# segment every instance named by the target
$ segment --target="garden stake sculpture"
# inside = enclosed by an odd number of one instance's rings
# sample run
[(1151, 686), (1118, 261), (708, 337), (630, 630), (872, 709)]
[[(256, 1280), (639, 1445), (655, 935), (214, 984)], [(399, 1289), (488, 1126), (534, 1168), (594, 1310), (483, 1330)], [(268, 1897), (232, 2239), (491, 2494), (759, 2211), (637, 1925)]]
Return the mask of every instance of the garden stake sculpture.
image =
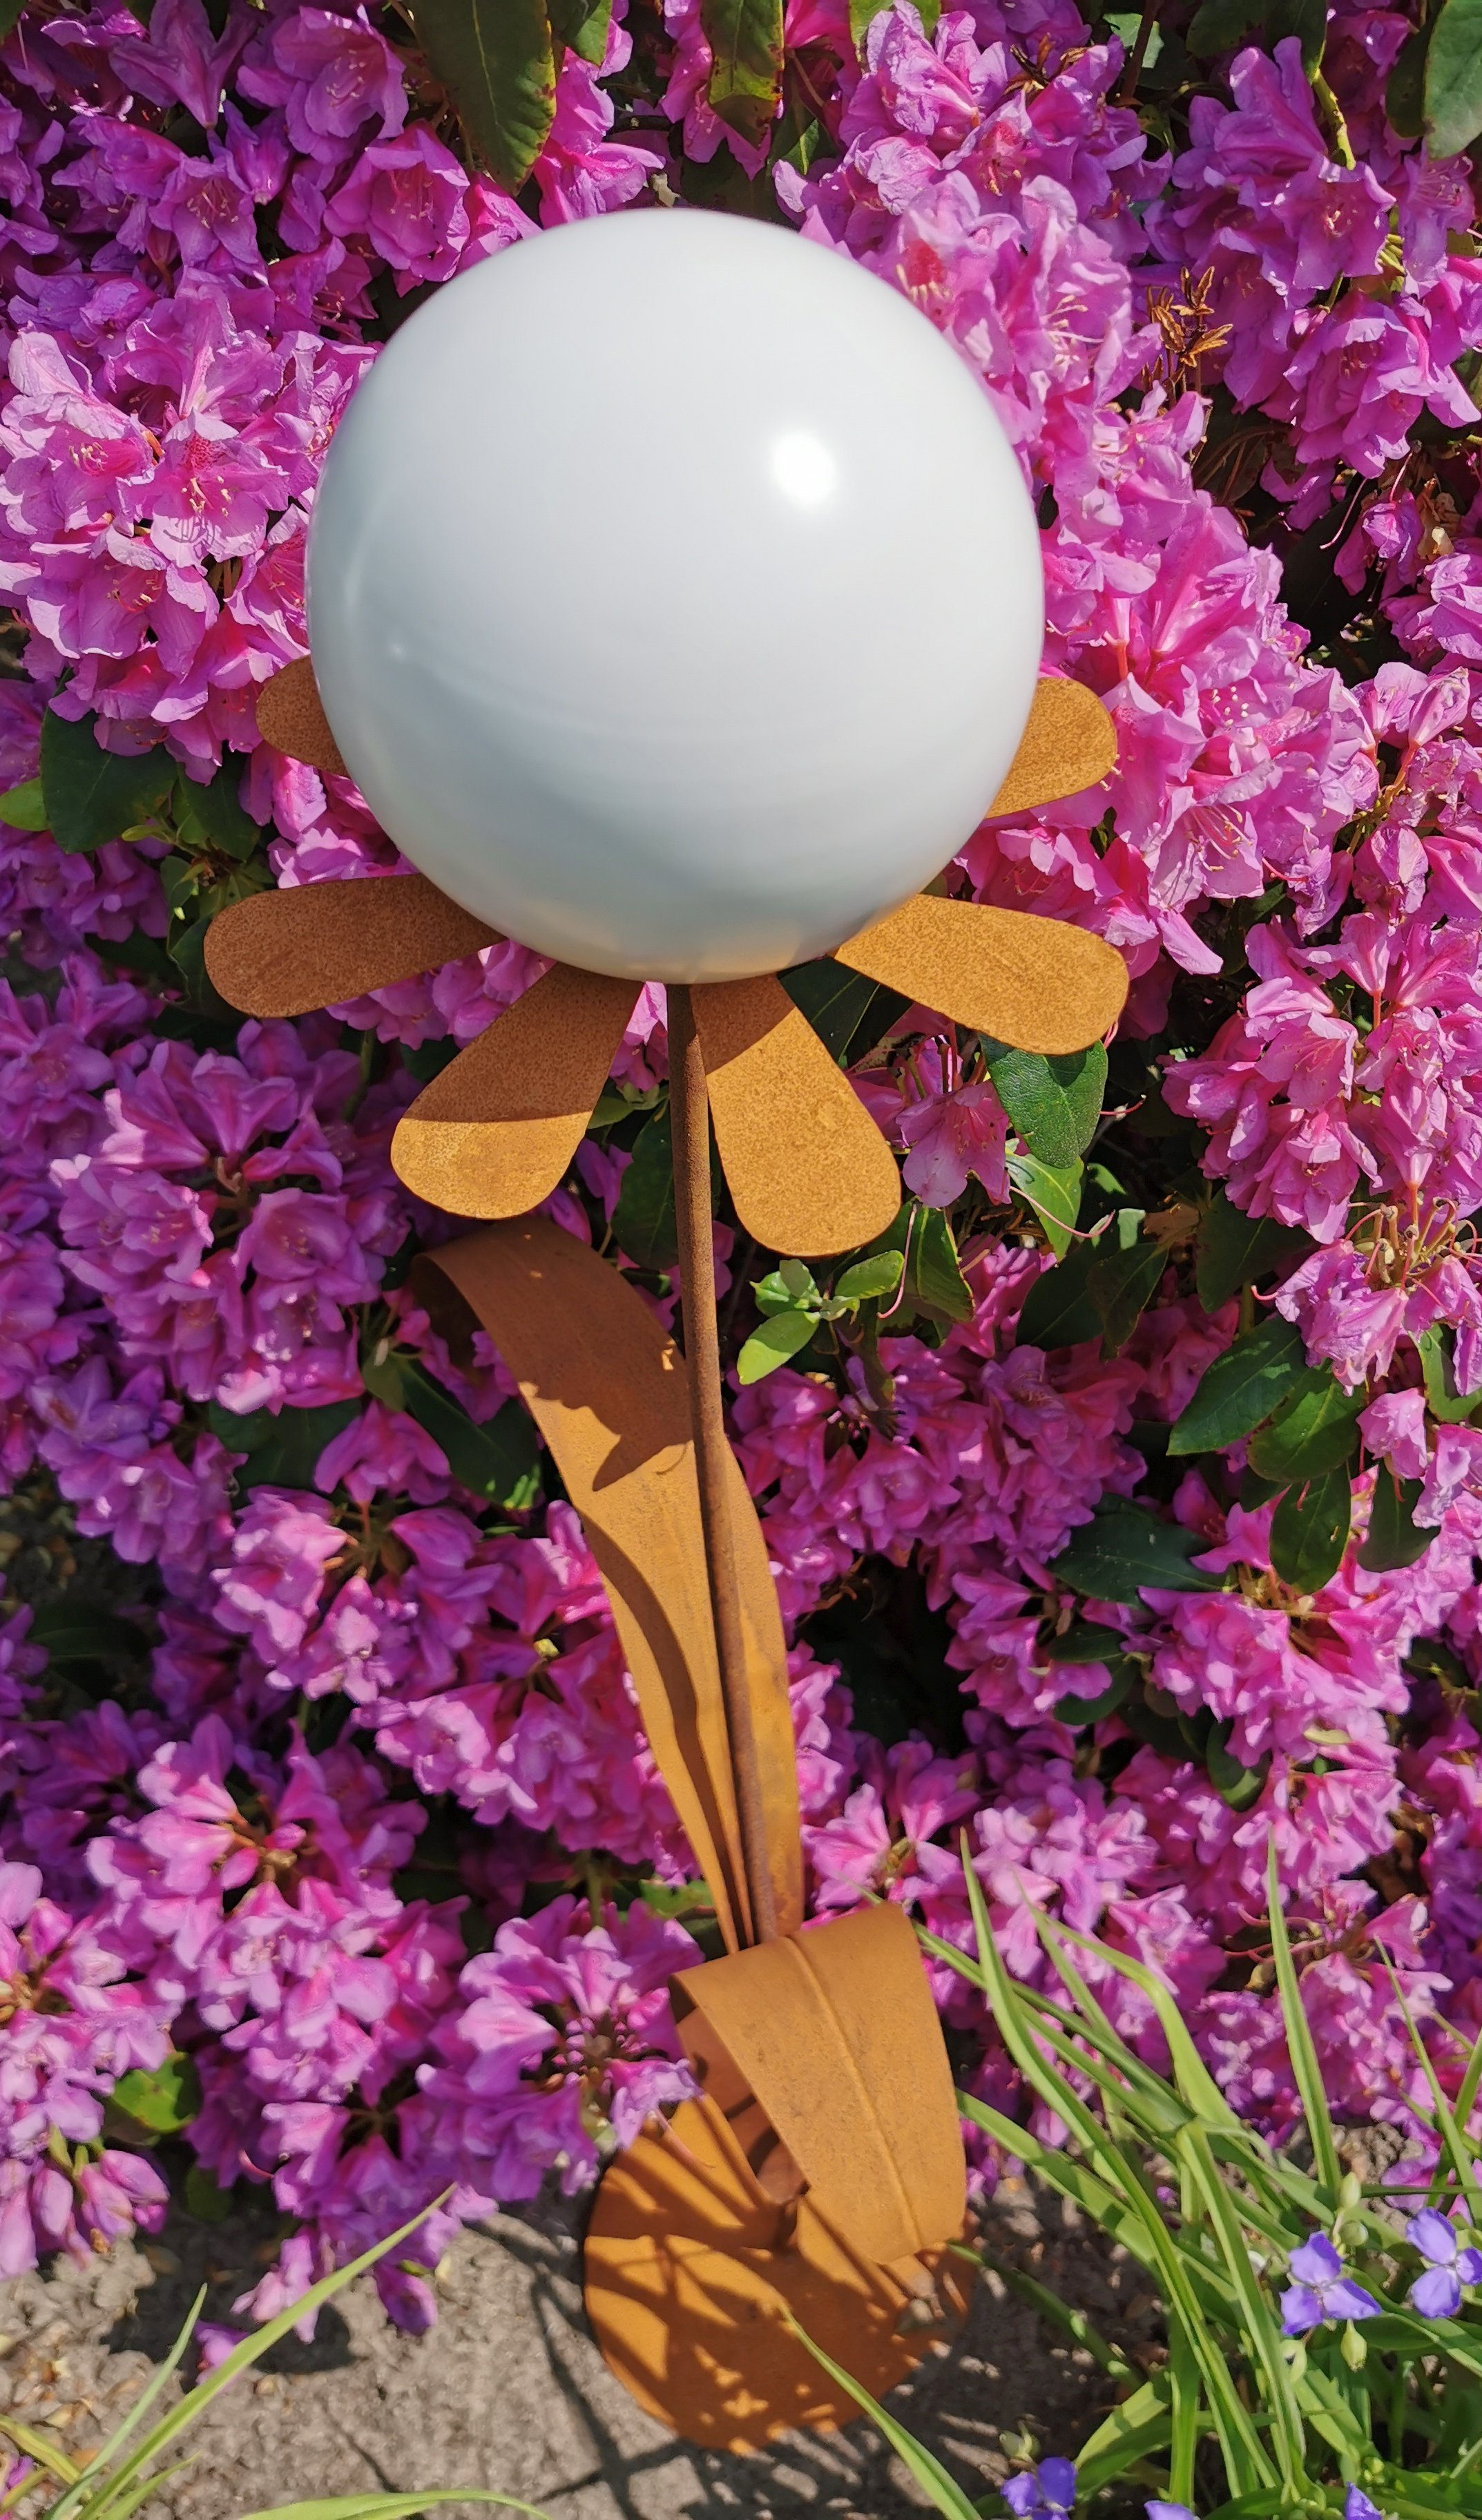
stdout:
[[(816, 1258), (878, 1238), (900, 1207), (895, 1158), (776, 969), (821, 953), (978, 1033), (1051, 1056), (1089, 1047), (1120, 1013), (1126, 969), (1102, 940), (1054, 922), (918, 891), (988, 810), (1018, 813), (1098, 783), (1116, 756), (1110, 721), (1092, 694), (1038, 673), (1038, 548), (1019, 475), (974, 381), (906, 302), (850, 264), (754, 223), (679, 213), (593, 221), (508, 251), (438, 293), (385, 352), (339, 428), (317, 499), (310, 556), (310, 648), (259, 696), (264, 739), (327, 776), (350, 775), (420, 873), (257, 893), (217, 917), (206, 965), (223, 997), (248, 1013), (290, 1015), (360, 997), (511, 935), (560, 959), (424, 1090), (395, 1130), (392, 1164), (417, 1195), (485, 1227), (416, 1263), (415, 1286), (452, 1338), (489, 1331), (536, 1418), (601, 1568), (651, 1747), (712, 1898), (725, 1955), (677, 1977), (676, 2015), (704, 2095), (620, 2156), (602, 2182), (587, 2245), (587, 2302), (606, 2356), (643, 2404), (696, 2440), (743, 2449), (795, 2422), (842, 2422), (853, 2412), (781, 2318), (781, 2304), (878, 2394), (962, 2303), (940, 2252), (964, 2228), (966, 2176), (950, 2068), (911, 1924), (889, 1904), (804, 1929), (799, 1808), (782, 1620), (759, 1523), (724, 1428), (712, 1241), (710, 1127), (741, 1226), (769, 1250)], [(664, 475), (702, 420), (712, 522), (751, 504), (737, 550), (782, 523), (809, 565), (808, 629), (882, 566), (907, 618), (923, 586), (947, 616), (951, 653), (907, 669), (907, 723), (881, 740), (845, 677), (823, 723), (759, 655), (741, 678), (726, 635), (671, 640), (663, 662), (600, 629), (586, 644), (557, 530), (573, 465), (556, 423), (595, 410), (634, 467), (653, 466), (653, 391), (683, 398), (688, 379), (698, 404), (668, 416)], [(621, 1275), (535, 1210), (565, 1177), (648, 975), (665, 980), (685, 1360)], [(748, 687), (770, 678), (771, 707), (759, 720), (778, 844), (740, 856), (728, 791), (747, 784)], [(848, 496), (851, 464), (888, 510), (883, 526)], [(939, 502), (949, 489), (961, 546), (943, 570)], [(852, 773), (834, 722), (851, 709), (867, 770)]]

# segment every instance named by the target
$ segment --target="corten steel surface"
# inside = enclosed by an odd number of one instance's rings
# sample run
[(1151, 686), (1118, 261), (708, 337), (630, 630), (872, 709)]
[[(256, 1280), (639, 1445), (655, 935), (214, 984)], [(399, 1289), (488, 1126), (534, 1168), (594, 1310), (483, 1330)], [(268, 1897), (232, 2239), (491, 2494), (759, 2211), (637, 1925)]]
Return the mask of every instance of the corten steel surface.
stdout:
[[(946, 2245), (965, 2225), (965, 2164), (949, 2063), (912, 1925), (889, 1905), (803, 1928), (802, 1854), (785, 1641), (764, 1537), (724, 1428), (711, 1239), (709, 1124), (741, 1224), (767, 1248), (810, 1257), (859, 1247), (891, 1224), (900, 1196), (893, 1157), (864, 1104), (773, 974), (669, 990), (675, 1188), (687, 1360), (619, 1272), (532, 1209), (562, 1181), (620, 1045), (638, 987), (559, 963), (427, 1087), (397, 1127), (391, 1160), (413, 1192), (455, 1214), (499, 1220), (415, 1263), (416, 1291), (455, 1344), (480, 1323), (514, 1374), (582, 1521), (608, 1596), (651, 1748), (711, 1896), (727, 1956), (680, 1973), (673, 1988), (680, 2032), (705, 2095), (619, 2156), (601, 2184), (588, 2242), (587, 2304), (605, 2355), (640, 2402), (692, 2440), (746, 2450), (792, 2424), (836, 2424), (854, 2413), (787, 2323), (783, 2306), (875, 2394), (888, 2391), (963, 2310)], [(834, 950), (836, 961), (998, 1040), (1053, 1055), (1090, 1045), (1117, 1018), (1128, 985), (1120, 957), (1100, 938), (1052, 920), (922, 894)], [(491, 932), (417, 875), (259, 894), (221, 914), (211, 928), (207, 967), (222, 995), (255, 1012), (299, 1012), (402, 979), (492, 941)], [(1110, 719), (1089, 692), (1046, 679), (995, 810), (1021, 812), (1100, 780), (1116, 756)], [(263, 689), (258, 720), (267, 739), (333, 776), (340, 762), (305, 659)]]
[(759, 2191), (721, 2112), (707, 2101), (681, 2105), (668, 2136), (646, 2135), (612, 2163), (598, 2190), (586, 2242), (586, 2304), (604, 2358), (642, 2407), (673, 2430), (705, 2447), (746, 2453), (792, 2427), (834, 2429), (858, 2416), (858, 2407), (822, 2368), (786, 2322), (786, 2314), (877, 2398), (883, 2396), (955, 2333), (966, 2314), (967, 2267), (939, 2252), (906, 2283), (893, 2270), (876, 2264), (834, 2228), (810, 2194), (780, 2206)]

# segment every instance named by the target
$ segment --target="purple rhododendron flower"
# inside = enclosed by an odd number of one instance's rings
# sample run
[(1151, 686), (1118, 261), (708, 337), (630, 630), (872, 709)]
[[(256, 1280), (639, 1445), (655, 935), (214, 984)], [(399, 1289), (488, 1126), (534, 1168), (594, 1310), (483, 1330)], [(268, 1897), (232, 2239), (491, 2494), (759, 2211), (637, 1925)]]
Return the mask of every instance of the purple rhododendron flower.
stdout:
[(1368, 2291), (1344, 2272), (1343, 2261), (1330, 2239), (1319, 2231), (1291, 2252), (1287, 2266), (1295, 2280), (1280, 2296), (1283, 2332), (1289, 2336), (1299, 2336), (1327, 2320), (1358, 2320), (1380, 2315), (1381, 2306)]
[[(1476, 168), (1393, 131), (1384, 105), (1407, 18), (1334, 0), (1318, 95), (1293, 37), (1214, 56), (1154, 145), (1120, 46), (1065, 0), (880, 7), (857, 45), (844, 0), (786, 0), (785, 105), (741, 131), (717, 112), (698, 0), (606, 14), (601, 61), (560, 46), (551, 124), (517, 202), (465, 158), (455, 125), (363, 6), (158, 0), (146, 27), (100, 5), (25, 13), (0, 48), (0, 586), (11, 625), (0, 701), (0, 1483), (118, 1607), (117, 1657), (85, 1700), (59, 1680), (26, 1609), (0, 1621), (0, 2271), (158, 2223), (158, 2161), (102, 2136), (112, 2082), (187, 2048), (202, 2094), (183, 2140), (221, 2186), (263, 2185), (291, 2228), (238, 2312), (262, 2317), (446, 2193), (379, 2288), (391, 2318), (425, 2328), (455, 2229), (554, 2176), (575, 2186), (691, 2089), (665, 1987), (702, 1885), (648, 1744), (596, 1561), (543, 1467), (499, 1503), (485, 1475), (521, 1405), (490, 1342), (455, 1357), (415, 1298), (407, 1262), (447, 1231), (396, 1182), (388, 1143), (429, 1061), (477, 1037), (540, 968), (515, 942), (292, 1023), (209, 1017), (176, 983), (211, 885), (372, 880), (400, 863), (361, 795), (260, 741), (255, 695), (305, 649), (304, 546), (325, 448), (403, 303), (544, 226), (694, 196), (705, 161), (911, 300), (988, 396), (1038, 508), (1049, 671), (1094, 690), (1116, 725), (1117, 762), (1092, 790), (966, 832), (947, 888), (1105, 936), (1130, 971), (1063, 1276), (1021, 1183), (1025, 1145), (972, 1037), (907, 1008), (853, 1067), (857, 1091), (898, 1150), (912, 1202), (912, 1285), (810, 1363), (734, 1394), (730, 1418), (786, 1619), (810, 1915), (886, 1898), (970, 1953), (969, 1862), (1010, 1970), (1049, 1987), (1038, 1918), (1096, 1935), (1168, 1987), (1230, 2102), (1279, 2138), (1302, 2114), (1277, 1998), (1247, 1968), (1274, 1845), (1320, 2064), (1338, 2113), (1386, 2123), (1428, 2169), (1434, 2110), (1395, 1981), (1450, 2092), (1482, 2019), (1482, 1431), (1460, 1417), (1482, 1378), (1482, 526), (1469, 379), (1482, 341)], [(1147, 1473), (1201, 1381), (1250, 1321), (1281, 1323), (1354, 1405), (1347, 1547), (1301, 1591), (1240, 1440)], [(246, 811), (242, 860), (175, 832), (185, 789), (85, 851), (38, 828), (40, 749), (60, 729)], [(1055, 1570), (1068, 1542), (1127, 1503), (1182, 1533), (1209, 1588), (1097, 1603)], [(636, 1135), (605, 1106), (551, 1212), (619, 1266)], [(1055, 2142), (962, 1974), (927, 1964), (968, 2089)], [(666, 1006), (657, 986), (640, 998), (613, 1077), (634, 1121), (664, 1093)], [(1370, 2301), (1320, 2235), (1294, 2253), (1287, 2298), (1307, 2328)], [(1474, 2276), (1471, 2237), (1424, 2218), (1415, 2302), (1452, 2310)], [(1161, 2031), (1143, 1988), (1085, 1958), (1117, 2031), (1161, 2068)], [(1212, 1286), (1220, 1238), (1257, 1238), (1253, 1285)], [(576, 500), (618, 500), (599, 411)], [(1074, 2480), (1050, 2460), (1010, 2493), (1063, 2514)], [(1211, 1726), (1247, 1784), (1228, 1801), (1195, 1745)], [(753, 1260), (716, 1225), (742, 1336)], [(684, 591), (684, 518), (645, 525)], [(930, 1666), (931, 1709), (893, 1702), (898, 1674)], [(889, 654), (890, 589), (860, 631)], [(1002, 2165), (974, 2133), (975, 2188)]]

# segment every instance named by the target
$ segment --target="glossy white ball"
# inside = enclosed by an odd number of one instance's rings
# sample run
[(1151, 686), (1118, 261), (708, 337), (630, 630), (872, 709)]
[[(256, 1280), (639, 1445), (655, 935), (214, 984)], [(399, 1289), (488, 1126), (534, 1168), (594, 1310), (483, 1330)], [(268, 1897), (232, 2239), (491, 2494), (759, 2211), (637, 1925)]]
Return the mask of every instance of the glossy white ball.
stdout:
[(604, 973), (693, 980), (748, 976), (830, 949), (920, 889), (966, 839), (995, 794), (1024, 730), (1041, 656), (1043, 598), (1036, 523), (1017, 463), (977, 380), (908, 299), (841, 255), (779, 228), (722, 214), (658, 209), (593, 218), (511, 247), (444, 287), (398, 331), (358, 389), (333, 442), (314, 508), (308, 562), (310, 646), (325, 709), (346, 763), (380, 820), (413, 862), (473, 914), (531, 947)]

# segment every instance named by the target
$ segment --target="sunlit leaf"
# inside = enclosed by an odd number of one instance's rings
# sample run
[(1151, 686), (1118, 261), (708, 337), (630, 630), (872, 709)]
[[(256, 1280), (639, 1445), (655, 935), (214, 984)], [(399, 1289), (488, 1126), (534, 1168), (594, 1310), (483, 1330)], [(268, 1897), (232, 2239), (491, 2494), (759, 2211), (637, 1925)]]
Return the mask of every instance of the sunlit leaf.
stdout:
[(543, 0), (416, 0), (413, 22), (433, 72), (447, 90), (475, 153), (506, 191), (516, 193), (527, 179), (549, 134), (555, 111), (555, 65), (551, 29)]
[(41, 780), (38, 775), (0, 794), (0, 821), (11, 828), (34, 832), (47, 829), (47, 817)]
[(112, 2088), (111, 2098), (112, 2107), (154, 2136), (177, 2133), (194, 2120), (202, 2107), (202, 2089), (197, 2069), (191, 2056), (172, 2050), (158, 2066), (150, 2070), (134, 2069), (122, 2075)]
[(836, 1282), (832, 1291), (835, 1298), (852, 1305), (883, 1297), (893, 1292), (901, 1279), (904, 1263), (903, 1255), (892, 1251), (875, 1255), (856, 1264), (844, 1272)]
[(1014, 1188), (1039, 1216), (1051, 1248), (1061, 1258), (1068, 1249), (1078, 1217), (1083, 1181), (1083, 1166), (1078, 1159), (1065, 1167), (1052, 1167), (1022, 1149), (1010, 1155), (1007, 1168)]
[(743, 1343), (737, 1360), (738, 1378), (744, 1386), (758, 1381), (801, 1351), (812, 1338), (818, 1324), (812, 1315), (791, 1309), (765, 1319)]
[(781, 101), (784, 58), (784, 0), (700, 0), (700, 23), (713, 59), (706, 98), (719, 118), (752, 147), (762, 146)]

